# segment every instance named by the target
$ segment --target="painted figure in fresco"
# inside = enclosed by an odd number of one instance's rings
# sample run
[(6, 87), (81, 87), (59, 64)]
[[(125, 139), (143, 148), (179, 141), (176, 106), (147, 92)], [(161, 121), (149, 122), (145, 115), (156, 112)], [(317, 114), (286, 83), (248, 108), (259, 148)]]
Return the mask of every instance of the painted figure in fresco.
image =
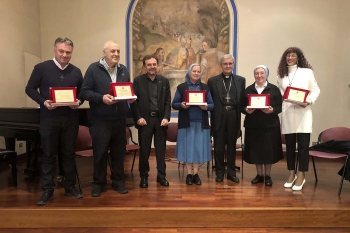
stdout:
[(187, 65), (187, 49), (185, 47), (185, 42), (183, 41), (181, 41), (181, 46), (178, 52), (177, 58), (175, 66), (176, 69), (185, 69)]
[[(163, 71), (163, 66), (165, 59), (165, 50), (162, 48), (157, 48), (154, 54), (153, 55), (158, 59), (157, 74), (161, 75)], [(140, 74), (141, 75), (147, 73), (147, 70), (145, 66), (142, 66), (142, 68)]]
[(201, 59), (200, 63), (202, 68), (203, 75), (202, 80), (203, 83), (207, 83), (208, 79), (221, 73), (220, 59), (224, 56), (224, 53), (215, 48), (211, 48), (211, 42), (208, 40), (204, 39), (202, 42), (202, 48), (204, 53), (202, 54), (201, 55)]
[(186, 45), (187, 55), (187, 61), (186, 68), (190, 68), (188, 67), (195, 62), (195, 52), (193, 48), (191, 46), (192, 41), (191, 36), (187, 41)]

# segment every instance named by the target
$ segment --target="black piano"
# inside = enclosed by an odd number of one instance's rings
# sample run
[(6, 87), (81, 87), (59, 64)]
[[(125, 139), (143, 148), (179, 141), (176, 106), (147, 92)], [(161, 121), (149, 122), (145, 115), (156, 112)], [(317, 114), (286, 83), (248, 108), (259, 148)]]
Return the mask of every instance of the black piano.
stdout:
[[(0, 136), (3, 136), (5, 139), (6, 149), (15, 151), (15, 146), (16, 138), (18, 142), (19, 141), (26, 141), (26, 167), (23, 172), (28, 175), (36, 175), (39, 173), (38, 164), (38, 155), (40, 152), (40, 136), (39, 132), (40, 116), (40, 108), (0, 108)], [(90, 123), (90, 113), (89, 108), (78, 108), (79, 116), (79, 124), (85, 126), (89, 127)], [(127, 115), (126, 123), (128, 127), (133, 126), (134, 122), (130, 109), (128, 110)]]
[[(19, 141), (26, 141), (26, 167), (23, 172), (28, 175), (37, 175), (39, 170), (38, 167), (38, 155), (40, 152), (40, 136), (39, 132), (40, 116), (40, 108), (0, 108), (0, 136), (4, 136), (5, 140), (6, 149), (15, 151), (15, 146), (16, 138), (18, 142)], [(90, 119), (89, 110), (88, 108), (79, 108), (79, 125), (89, 126)]]

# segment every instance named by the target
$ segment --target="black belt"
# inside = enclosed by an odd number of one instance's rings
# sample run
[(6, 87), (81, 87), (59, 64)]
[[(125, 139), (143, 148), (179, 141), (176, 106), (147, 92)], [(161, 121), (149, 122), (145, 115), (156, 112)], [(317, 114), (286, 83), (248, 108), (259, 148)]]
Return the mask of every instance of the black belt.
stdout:
[(159, 115), (159, 113), (157, 112), (149, 112), (149, 116), (154, 117), (158, 117)]
[(236, 106), (223, 106), (224, 109), (229, 110), (233, 110), (237, 108)]

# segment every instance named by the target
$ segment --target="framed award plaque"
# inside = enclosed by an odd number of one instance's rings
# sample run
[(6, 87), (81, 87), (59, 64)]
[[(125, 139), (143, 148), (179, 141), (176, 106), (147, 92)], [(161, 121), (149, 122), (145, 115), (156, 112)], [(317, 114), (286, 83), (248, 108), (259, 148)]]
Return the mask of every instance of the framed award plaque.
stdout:
[(308, 90), (288, 86), (286, 89), (283, 97), (284, 101), (296, 104), (306, 105), (306, 99), (310, 91)]
[(250, 109), (264, 109), (269, 107), (270, 105), (270, 95), (268, 94), (248, 94), (248, 104), (247, 108)]
[(186, 105), (207, 105), (206, 100), (206, 91), (204, 90), (186, 90), (186, 94), (185, 99)]
[(137, 96), (134, 95), (134, 91), (131, 82), (118, 82), (114, 83), (110, 83), (109, 92), (109, 94), (114, 96), (114, 100), (122, 100), (137, 99)]
[(76, 98), (76, 94), (77, 88), (75, 87), (50, 87), (49, 90), (49, 94), (51, 101), (52, 99), (52, 103), (51, 105), (55, 107), (62, 106), (78, 106), (79, 104), (78, 100)]

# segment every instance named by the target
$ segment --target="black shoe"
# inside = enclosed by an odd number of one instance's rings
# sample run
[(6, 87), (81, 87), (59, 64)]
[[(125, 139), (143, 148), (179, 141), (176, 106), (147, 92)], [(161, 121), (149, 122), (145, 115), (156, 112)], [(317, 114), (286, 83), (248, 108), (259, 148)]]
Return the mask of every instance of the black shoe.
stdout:
[(265, 178), (265, 185), (268, 186), (272, 186), (273, 183), (271, 177), (266, 175)]
[(128, 190), (125, 185), (120, 185), (118, 186), (111, 186), (111, 189), (116, 191), (121, 194), (125, 194), (128, 193)]
[(215, 182), (223, 182), (223, 176), (217, 176), (215, 180), (217, 181)]
[(201, 179), (200, 179), (198, 174), (195, 174), (193, 177), (193, 183), (197, 185), (201, 185), (202, 183), (201, 184)]
[(97, 197), (101, 196), (102, 188), (100, 187), (92, 187), (91, 193), (91, 197)]
[(252, 184), (263, 183), (264, 183), (264, 179), (263, 175), (255, 175), (257, 176), (253, 179), (251, 181)]
[(39, 199), (38, 198), (37, 205), (46, 205), (49, 201), (49, 200), (53, 198), (53, 191), (46, 191), (46, 193), (45, 191)]
[(140, 185), (138, 185), (142, 188), (147, 188), (148, 186), (148, 182), (147, 178), (141, 178)]
[(74, 186), (73, 185), (70, 189), (65, 191), (65, 195), (70, 196), (72, 196), (74, 198), (79, 199), (83, 197), (82, 193)]
[(239, 178), (235, 176), (231, 175), (227, 175), (227, 179), (232, 181), (236, 183), (239, 183)]
[(161, 186), (169, 186), (169, 182), (164, 178), (157, 177), (157, 182), (160, 183)]
[(188, 185), (192, 185), (193, 183), (193, 178), (192, 174), (188, 174), (186, 177), (186, 184)]

